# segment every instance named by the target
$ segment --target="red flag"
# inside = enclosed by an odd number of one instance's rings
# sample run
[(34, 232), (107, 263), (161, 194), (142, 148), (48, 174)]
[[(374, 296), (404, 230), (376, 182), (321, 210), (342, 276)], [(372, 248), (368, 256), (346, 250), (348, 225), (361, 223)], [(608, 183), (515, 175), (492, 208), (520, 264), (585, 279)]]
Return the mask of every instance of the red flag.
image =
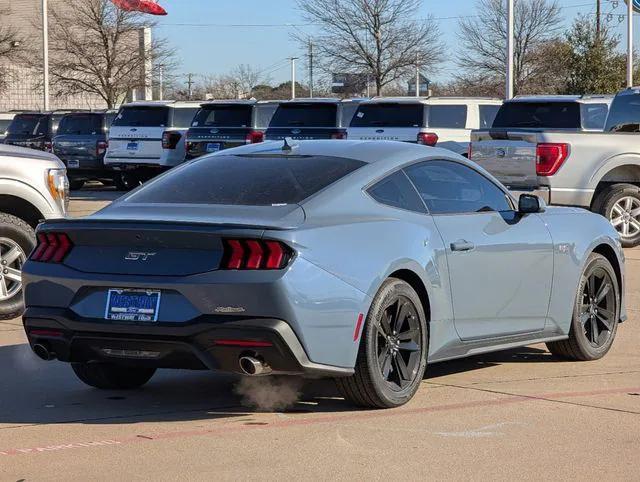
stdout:
[(152, 0), (111, 0), (111, 2), (119, 8), (126, 11), (136, 11), (148, 14), (155, 15), (167, 15), (167, 12), (158, 4)]

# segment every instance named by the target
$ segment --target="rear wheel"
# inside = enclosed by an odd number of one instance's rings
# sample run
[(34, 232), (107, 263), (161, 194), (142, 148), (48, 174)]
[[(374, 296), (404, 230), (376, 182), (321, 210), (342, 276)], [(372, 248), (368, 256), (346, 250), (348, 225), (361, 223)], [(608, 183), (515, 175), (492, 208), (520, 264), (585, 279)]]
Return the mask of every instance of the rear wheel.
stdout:
[(620, 234), (621, 240), (624, 247), (634, 247), (640, 245), (640, 188), (631, 184), (622, 183), (618, 184), (613, 184), (600, 193), (595, 202), (594, 207), (596, 211), (606, 217)]
[(586, 361), (599, 359), (608, 352), (616, 335), (619, 317), (620, 295), (616, 274), (610, 262), (600, 254), (592, 253), (581, 276), (577, 292), (571, 325), (568, 339), (554, 342), (547, 343), (548, 350), (555, 355), (566, 359)]
[(76, 375), (81, 381), (90, 386), (101, 389), (131, 389), (140, 387), (149, 381), (156, 371), (156, 368), (124, 366), (106, 363), (89, 362), (87, 363), (72, 363), (72, 368)]
[(24, 308), (21, 274), (23, 265), (28, 255), (33, 249), (35, 245), (35, 235), (33, 229), (24, 221), (12, 215), (0, 213), (0, 319), (11, 319), (21, 315)]
[(72, 191), (76, 191), (82, 189), (84, 186), (86, 181), (84, 180), (70, 180), (69, 182), (69, 186)]
[(338, 387), (346, 399), (359, 406), (374, 408), (391, 408), (405, 404), (413, 397), (419, 387), (426, 368), (428, 345), (428, 333), (426, 317), (420, 299), (414, 289), (404, 281), (391, 278), (385, 282), (375, 297), (363, 330), (354, 375), (350, 377), (336, 379)]
[(118, 173), (114, 176), (114, 182), (118, 190), (123, 191), (129, 191), (141, 185), (141, 181), (139, 176), (134, 173), (125, 171)]

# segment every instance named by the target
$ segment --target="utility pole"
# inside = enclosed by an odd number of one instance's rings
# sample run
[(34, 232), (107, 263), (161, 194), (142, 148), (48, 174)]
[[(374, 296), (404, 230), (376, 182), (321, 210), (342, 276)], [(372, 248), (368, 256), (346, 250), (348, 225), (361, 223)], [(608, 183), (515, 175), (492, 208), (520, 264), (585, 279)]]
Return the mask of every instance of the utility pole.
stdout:
[(186, 83), (187, 83), (188, 89), (188, 99), (191, 100), (192, 98), (192, 87), (194, 83), (192, 79), (193, 79), (193, 75), (192, 73), (188, 73), (187, 76), (188, 79)]
[(299, 57), (292, 57), (290, 58), (291, 62), (291, 99), (295, 99), (296, 97), (296, 61)]
[(161, 64), (157, 67), (159, 67), (159, 87), (158, 98), (161, 102), (163, 99), (163, 74), (164, 64)]
[(514, 0), (507, 0), (507, 58), (505, 98), (510, 100), (513, 96), (514, 90), (514, 62)]
[(42, 19), (43, 41), (43, 107), (46, 112), (50, 108), (49, 101), (49, 60), (48, 37), (48, 0), (42, 0)]
[(627, 56), (627, 87), (633, 87), (633, 17), (634, 11), (633, 4), (634, 4), (633, 0), (627, 0), (627, 25), (628, 33)]
[(415, 71), (416, 76), (415, 80), (416, 84), (415, 91), (415, 95), (416, 97), (420, 97), (420, 80), (419, 59), (419, 55), (420, 54), (416, 53), (416, 73)]
[(313, 99), (314, 82), (313, 77), (314, 61), (313, 44), (310, 38), (309, 41), (309, 97)]

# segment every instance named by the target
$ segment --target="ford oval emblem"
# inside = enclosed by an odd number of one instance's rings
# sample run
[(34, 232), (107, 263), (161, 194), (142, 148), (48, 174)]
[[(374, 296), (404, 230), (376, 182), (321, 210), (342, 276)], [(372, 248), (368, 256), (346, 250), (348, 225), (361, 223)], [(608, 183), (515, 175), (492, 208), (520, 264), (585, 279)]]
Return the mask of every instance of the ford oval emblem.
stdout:
[(506, 157), (506, 153), (505, 149), (499, 148), (497, 149), (496, 150), (496, 155), (498, 158), (502, 158)]
[(291, 132), (292, 134), (296, 135), (301, 133), (301, 130), (299, 129), (292, 129)]
[(376, 133), (380, 134), (384, 133), (384, 129), (380, 129), (376, 130)]
[(219, 129), (211, 129), (210, 132), (212, 134), (217, 134), (219, 131)]
[(136, 132), (137, 130), (137, 128), (133, 128), (129, 130), (132, 132)]

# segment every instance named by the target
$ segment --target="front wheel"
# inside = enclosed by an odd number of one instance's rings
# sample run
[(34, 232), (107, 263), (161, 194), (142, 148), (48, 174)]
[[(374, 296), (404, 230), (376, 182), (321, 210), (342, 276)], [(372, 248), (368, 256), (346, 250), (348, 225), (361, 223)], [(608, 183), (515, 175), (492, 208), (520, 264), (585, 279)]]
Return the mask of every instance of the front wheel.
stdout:
[(351, 377), (335, 379), (338, 387), (346, 399), (357, 405), (372, 408), (389, 408), (401, 406), (412, 398), (420, 386), (426, 367), (428, 347), (428, 332), (426, 316), (420, 298), (412, 287), (402, 280), (391, 278), (386, 280), (373, 300), (363, 331), (354, 373)]
[(131, 389), (138, 388), (148, 382), (154, 374), (156, 370), (155, 368), (124, 366), (113, 364), (98, 362), (90, 362), (86, 363), (72, 363), (72, 368), (76, 375), (81, 381), (90, 386), (101, 389)]
[(552, 354), (565, 359), (585, 361), (602, 358), (610, 349), (615, 337), (618, 325), (620, 304), (620, 291), (615, 272), (610, 262), (600, 254), (592, 253), (580, 278), (574, 306), (573, 316), (568, 339), (554, 342), (547, 343), (547, 347)]

